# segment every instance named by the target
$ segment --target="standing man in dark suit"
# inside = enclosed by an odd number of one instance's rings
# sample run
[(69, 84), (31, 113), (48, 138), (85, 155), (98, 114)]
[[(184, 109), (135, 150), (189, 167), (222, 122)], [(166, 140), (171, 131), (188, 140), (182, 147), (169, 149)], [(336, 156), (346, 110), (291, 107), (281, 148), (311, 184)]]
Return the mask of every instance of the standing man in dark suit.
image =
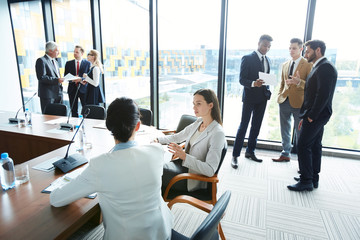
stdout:
[[(70, 73), (75, 76), (81, 76), (85, 73), (88, 74), (91, 64), (91, 63), (85, 59), (82, 58), (84, 50), (81, 46), (77, 45), (74, 50), (74, 60), (67, 61), (65, 65), (65, 76)], [(87, 88), (87, 84), (80, 84), (79, 81), (71, 81), (68, 86), (68, 92), (70, 104), (72, 115), (72, 117), (78, 117), (78, 101), (80, 98), (80, 101), (83, 108), (85, 104), (85, 97)], [(79, 89), (77, 92), (77, 87)], [(80, 81), (81, 77), (79, 77)]]
[(245, 136), (251, 116), (252, 115), (251, 127), (248, 141), (248, 145), (246, 149), (245, 157), (258, 162), (262, 162), (262, 160), (257, 158), (254, 153), (258, 136), (262, 122), (267, 103), (270, 98), (271, 94), (267, 86), (263, 85), (264, 81), (259, 78), (259, 72), (270, 73), (270, 62), (266, 54), (270, 50), (271, 44), (273, 40), (271, 36), (267, 35), (262, 35), (259, 40), (258, 45), (258, 49), (249, 55), (245, 55), (242, 59), (240, 73), (240, 84), (244, 86), (242, 101), (243, 101), (242, 116), (240, 125), (237, 132), (233, 150), (232, 167), (236, 169), (238, 166), (238, 161)]
[(298, 158), (301, 174), (299, 179), (294, 179), (300, 181), (296, 184), (287, 186), (289, 190), (298, 191), (310, 191), (318, 187), (320, 167), (321, 167), (322, 141), (324, 127), (329, 120), (332, 114), (332, 101), (337, 79), (337, 69), (324, 57), (326, 46), (324, 42), (319, 40), (311, 40), (305, 43), (306, 48), (305, 57), (307, 61), (313, 63), (313, 67), (306, 81), (304, 93), (304, 101), (300, 111), (300, 116), (301, 120), (299, 124), (300, 132), (299, 140), (297, 145), (298, 151)]
[(45, 46), (45, 52), (46, 54), (42, 57), (37, 59), (35, 69), (36, 67), (36, 74), (38, 81), (38, 95), (40, 99), (42, 113), (44, 113), (46, 105), (50, 103), (63, 103), (63, 95), (62, 91), (63, 91), (62, 83), (64, 80), (64, 78), (61, 78), (58, 63), (56, 59), (59, 53), (58, 46), (54, 41), (48, 41)]

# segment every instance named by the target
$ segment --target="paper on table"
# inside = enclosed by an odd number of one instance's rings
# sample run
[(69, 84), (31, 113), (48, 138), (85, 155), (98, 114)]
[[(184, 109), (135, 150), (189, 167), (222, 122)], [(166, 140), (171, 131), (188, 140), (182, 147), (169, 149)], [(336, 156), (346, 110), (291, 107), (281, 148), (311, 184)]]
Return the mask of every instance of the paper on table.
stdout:
[[(54, 181), (47, 187), (43, 190), (42, 189), (42, 193), (51, 193), (52, 191), (65, 185), (77, 177), (85, 168), (80, 168), (61, 177), (60, 177)], [(92, 199), (96, 197), (97, 193), (94, 193), (89, 195), (86, 197)]]
[(276, 86), (277, 84), (276, 75), (274, 74), (269, 74), (261, 72), (259, 72), (259, 79), (261, 79), (265, 81), (264, 85), (271, 85)]
[(64, 75), (66, 76), (64, 77), (66, 81), (72, 81), (75, 80), (80, 78), (76, 76), (75, 76), (70, 73), (66, 74), (68, 75)]
[(63, 157), (56, 157), (52, 158), (41, 163), (37, 165), (32, 167), (34, 169), (46, 172), (49, 172), (55, 169), (55, 168), (52, 163), (62, 158)]

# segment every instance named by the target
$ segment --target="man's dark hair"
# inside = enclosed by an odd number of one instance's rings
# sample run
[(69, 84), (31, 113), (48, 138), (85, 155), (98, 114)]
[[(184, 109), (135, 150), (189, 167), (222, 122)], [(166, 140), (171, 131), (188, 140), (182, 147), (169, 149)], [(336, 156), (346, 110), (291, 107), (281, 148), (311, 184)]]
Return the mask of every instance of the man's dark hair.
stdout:
[(273, 39), (270, 35), (264, 34), (263, 36), (262, 34), (259, 40), (259, 42), (263, 41), (264, 40), (271, 42), (273, 41)]
[(83, 52), (84, 54), (84, 48), (82, 46), (78, 45), (76, 45), (75, 48), (79, 48), (82, 54)]
[(290, 41), (291, 44), (296, 43), (298, 44), (299, 48), (302, 48), (303, 46), (303, 41), (301, 39), (297, 38), (292, 38)]
[(109, 106), (107, 111), (106, 126), (108, 130), (112, 133), (115, 138), (121, 142), (127, 142), (131, 136), (137, 124), (140, 120), (140, 115), (138, 107), (132, 99), (124, 97), (116, 98)]
[(324, 56), (326, 48), (326, 46), (324, 42), (320, 40), (310, 40), (306, 42), (305, 45), (305, 46), (309, 47), (308, 46), (315, 51), (318, 48), (320, 48), (322, 56)]

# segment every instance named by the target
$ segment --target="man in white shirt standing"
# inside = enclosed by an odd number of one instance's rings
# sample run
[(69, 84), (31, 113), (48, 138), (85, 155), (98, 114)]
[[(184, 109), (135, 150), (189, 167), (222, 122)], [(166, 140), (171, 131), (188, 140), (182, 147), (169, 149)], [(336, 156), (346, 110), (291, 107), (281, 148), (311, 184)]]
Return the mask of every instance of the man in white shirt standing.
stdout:
[[(76, 45), (74, 51), (74, 59), (66, 62), (65, 67), (65, 77), (69, 73), (80, 78), (82, 77), (84, 73), (88, 73), (91, 65), (91, 63), (85, 59), (82, 58), (84, 51), (83, 47)], [(87, 85), (80, 84), (79, 82), (71, 81), (68, 86), (68, 92), (72, 117), (78, 117), (78, 101), (80, 98), (80, 101), (83, 108), (85, 104), (85, 96), (87, 88)]]
[(282, 67), (281, 82), (277, 101), (279, 105), (280, 124), (282, 141), (282, 151), (279, 158), (273, 158), (272, 160), (276, 162), (286, 162), (290, 161), (291, 141), (291, 133), (293, 128), (291, 124), (291, 118), (293, 117), (295, 128), (296, 129), (295, 133), (296, 141), (299, 136), (299, 132), (298, 127), (300, 119), (299, 116), (300, 111), (304, 98), (304, 94), (305, 80), (310, 72), (313, 65), (307, 61), (301, 54), (303, 49), (303, 43), (301, 39), (297, 38), (292, 38), (290, 42), (289, 52), (292, 59), (284, 63)]

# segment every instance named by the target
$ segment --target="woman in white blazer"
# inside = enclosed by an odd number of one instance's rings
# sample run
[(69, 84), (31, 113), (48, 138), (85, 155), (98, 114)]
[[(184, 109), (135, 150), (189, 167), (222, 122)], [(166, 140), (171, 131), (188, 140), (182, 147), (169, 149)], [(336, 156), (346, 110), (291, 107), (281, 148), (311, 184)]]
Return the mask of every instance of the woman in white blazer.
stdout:
[(91, 160), (87, 168), (75, 179), (61, 188), (53, 191), (50, 195), (50, 204), (56, 207), (61, 207), (97, 191), (103, 218), (103, 222), (105, 230), (104, 239), (152, 239), (156, 240), (163, 239), (170, 239), (173, 219), (170, 211), (161, 196), (161, 178), (163, 171), (163, 150), (161, 144), (138, 145), (134, 140), (136, 131), (140, 128), (139, 111), (135, 103), (130, 98), (118, 98), (109, 105), (107, 112), (106, 126), (112, 132), (116, 144), (111, 152), (103, 154)]
[[(210, 177), (214, 175), (219, 165), (222, 151), (225, 145), (225, 136), (223, 131), (219, 105), (217, 98), (213, 90), (209, 89), (200, 89), (194, 93), (193, 100), (193, 107), (195, 115), (199, 118), (193, 123), (180, 132), (173, 135), (161, 137), (156, 140), (162, 144), (169, 144), (169, 148), (178, 159), (164, 165), (163, 181), (162, 190), (164, 192), (170, 180), (178, 174), (186, 172), (201, 174)], [(193, 191), (198, 189), (207, 187), (207, 183), (194, 180), (188, 180), (186, 181), (181, 181), (173, 185), (174, 189)], [(184, 142), (186, 142), (184, 151), (178, 144)]]

